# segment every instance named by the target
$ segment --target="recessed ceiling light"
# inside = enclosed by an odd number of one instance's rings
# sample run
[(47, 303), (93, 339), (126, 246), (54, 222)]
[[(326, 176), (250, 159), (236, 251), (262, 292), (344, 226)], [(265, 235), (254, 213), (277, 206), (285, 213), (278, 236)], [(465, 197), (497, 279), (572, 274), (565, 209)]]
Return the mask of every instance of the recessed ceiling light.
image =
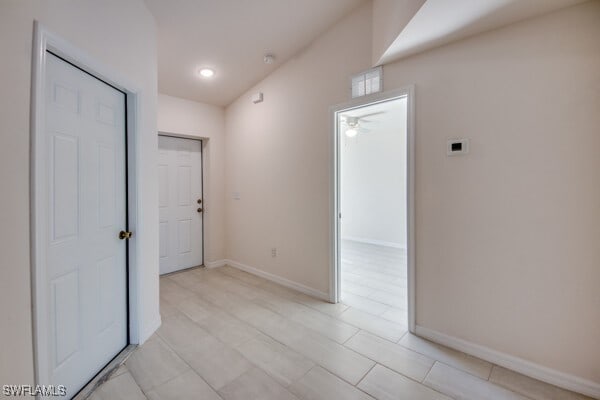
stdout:
[(198, 71), (199, 75), (206, 78), (209, 78), (214, 76), (215, 72), (213, 69), (207, 68), (203, 68)]

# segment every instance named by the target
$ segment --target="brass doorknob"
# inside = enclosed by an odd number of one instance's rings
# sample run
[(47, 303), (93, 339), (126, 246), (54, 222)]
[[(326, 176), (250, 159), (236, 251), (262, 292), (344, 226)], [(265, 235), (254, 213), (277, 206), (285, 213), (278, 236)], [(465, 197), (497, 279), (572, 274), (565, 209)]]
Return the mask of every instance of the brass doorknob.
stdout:
[(203, 209), (202, 208), (198, 208), (197, 211), (198, 213), (202, 213), (203, 211)]
[(119, 235), (119, 239), (123, 240), (126, 239), (130, 239), (132, 237), (133, 233), (128, 231), (120, 231)]

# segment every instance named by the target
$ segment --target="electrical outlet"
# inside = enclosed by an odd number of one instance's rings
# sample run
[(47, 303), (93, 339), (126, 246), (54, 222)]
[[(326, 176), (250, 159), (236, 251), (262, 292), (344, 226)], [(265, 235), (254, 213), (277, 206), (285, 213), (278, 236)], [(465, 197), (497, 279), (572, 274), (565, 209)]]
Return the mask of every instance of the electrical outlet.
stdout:
[(447, 156), (456, 156), (465, 155), (469, 153), (469, 138), (455, 138), (453, 139), (447, 139)]
[(271, 255), (272, 257), (276, 257), (277, 255), (277, 248), (272, 248), (271, 251)]

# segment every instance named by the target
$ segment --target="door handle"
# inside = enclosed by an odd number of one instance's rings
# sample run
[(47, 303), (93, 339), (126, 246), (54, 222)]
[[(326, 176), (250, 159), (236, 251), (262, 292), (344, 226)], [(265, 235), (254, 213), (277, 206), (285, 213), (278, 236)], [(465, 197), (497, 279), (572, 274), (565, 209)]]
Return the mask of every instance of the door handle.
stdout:
[(133, 233), (129, 231), (120, 231), (119, 235), (119, 239), (123, 240), (127, 239), (127, 240), (131, 238), (133, 235)]
[(202, 208), (198, 208), (197, 211), (198, 213), (202, 213), (203, 211), (203, 209)]

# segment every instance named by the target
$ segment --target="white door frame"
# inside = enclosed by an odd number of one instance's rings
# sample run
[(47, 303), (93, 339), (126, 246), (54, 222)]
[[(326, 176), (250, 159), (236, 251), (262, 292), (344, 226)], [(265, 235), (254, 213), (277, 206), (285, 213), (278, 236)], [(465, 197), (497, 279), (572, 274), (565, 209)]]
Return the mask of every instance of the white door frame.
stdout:
[[(30, 221), (33, 337), (34, 347), (34, 371), (36, 384), (48, 384), (48, 351), (47, 340), (49, 327), (46, 320), (47, 311), (46, 298), (46, 270), (43, 233), (46, 228), (45, 218), (47, 212), (42, 200), (44, 169), (45, 149), (41, 146), (45, 123), (45, 84), (47, 51), (52, 52), (75, 66), (126, 93), (127, 163), (128, 202), (127, 207), (128, 229), (133, 232), (137, 232), (140, 207), (138, 206), (139, 192), (138, 168), (139, 152), (138, 142), (140, 124), (139, 101), (141, 90), (123, 77), (113, 69), (106, 66), (48, 30), (36, 20), (34, 26), (31, 98), (31, 118), (30, 179), (30, 205), (31, 217)], [(140, 250), (135, 235), (128, 242), (128, 330), (129, 334), (128, 343), (139, 343), (139, 327), (141, 323), (141, 316), (139, 312), (139, 270), (136, 262)]]
[(202, 204), (203, 213), (202, 218), (202, 266), (205, 266), (205, 261), (206, 257), (205, 250), (206, 250), (205, 241), (206, 203), (205, 188), (205, 159), (206, 145), (209, 138), (191, 135), (181, 134), (163, 131), (158, 131), (158, 136), (172, 137), (175, 138), (193, 140), (200, 141), (201, 145), (201, 182)]
[(415, 137), (414, 84), (400, 89), (358, 98), (331, 108), (332, 134), (331, 202), (331, 238), (333, 245), (330, 263), (330, 302), (335, 303), (340, 302), (341, 273), (340, 250), (340, 177), (340, 159), (339, 148), (340, 144), (338, 132), (338, 114), (349, 110), (404, 97), (407, 97), (407, 163), (406, 167), (407, 175), (407, 264), (408, 324), (409, 332), (415, 333), (416, 320), (415, 309), (415, 217), (414, 189), (415, 183)]

